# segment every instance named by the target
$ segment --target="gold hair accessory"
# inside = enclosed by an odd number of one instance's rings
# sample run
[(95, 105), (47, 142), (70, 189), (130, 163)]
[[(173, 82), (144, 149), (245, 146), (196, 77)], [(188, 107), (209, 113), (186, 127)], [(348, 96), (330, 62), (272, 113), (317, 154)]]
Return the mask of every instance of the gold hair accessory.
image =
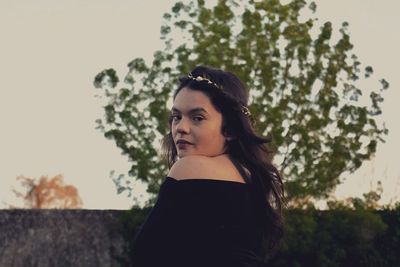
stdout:
[(256, 122), (248, 108), (242, 105), (242, 107), (241, 112), (250, 120), (253, 127), (255, 127), (256, 123)]
[(200, 82), (201, 81), (206, 81), (207, 83), (212, 85), (216, 87), (221, 90), (223, 90), (222, 86), (219, 85), (213, 82), (207, 78), (201, 76), (193, 77), (191, 73), (189, 73), (188, 77), (193, 80)]
[(242, 107), (241, 112), (248, 117), (252, 116), (251, 115), (251, 113), (248, 108), (242, 105)]
[[(207, 83), (212, 85), (217, 88), (221, 90), (223, 90), (223, 87), (213, 82), (209, 79), (202, 76), (198, 76), (194, 77), (190, 72), (188, 75), (188, 78), (192, 79), (192, 80), (200, 82), (202, 81), (206, 81)], [(250, 118), (251, 114), (251, 113), (247, 107), (243, 105), (241, 105), (241, 112), (246, 116)]]

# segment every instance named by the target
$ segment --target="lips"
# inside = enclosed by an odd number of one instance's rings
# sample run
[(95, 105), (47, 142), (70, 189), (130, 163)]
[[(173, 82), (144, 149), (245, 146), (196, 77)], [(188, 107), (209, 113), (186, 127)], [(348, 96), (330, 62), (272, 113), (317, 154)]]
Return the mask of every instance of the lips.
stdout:
[(177, 145), (182, 144), (190, 144), (188, 145), (193, 144), (185, 140), (181, 139), (179, 139), (176, 143)]

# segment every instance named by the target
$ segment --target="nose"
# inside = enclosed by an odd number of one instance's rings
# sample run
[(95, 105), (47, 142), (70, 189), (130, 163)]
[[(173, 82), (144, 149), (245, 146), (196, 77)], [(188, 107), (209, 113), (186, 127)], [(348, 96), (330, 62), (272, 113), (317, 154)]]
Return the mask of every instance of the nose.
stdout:
[(182, 117), (181, 117), (180, 121), (176, 124), (176, 129), (177, 133), (184, 134), (188, 134), (190, 131), (190, 123), (186, 118)]

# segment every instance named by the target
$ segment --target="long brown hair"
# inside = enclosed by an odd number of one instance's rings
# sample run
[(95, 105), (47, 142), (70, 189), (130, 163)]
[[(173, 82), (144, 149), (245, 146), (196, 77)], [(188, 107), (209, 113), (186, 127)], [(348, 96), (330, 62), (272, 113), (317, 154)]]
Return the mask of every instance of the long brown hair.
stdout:
[[(187, 76), (179, 79), (180, 83), (173, 95), (174, 101), (176, 96), (182, 88), (186, 87), (203, 92), (210, 98), (212, 104), (222, 115), (222, 132), (227, 136), (233, 136), (232, 140), (227, 142), (226, 147), (226, 153), (250, 171), (250, 177), (247, 177), (252, 187), (261, 219), (262, 239), (262, 249), (261, 253), (265, 257), (267, 250), (274, 247), (283, 234), (283, 217), (282, 213), (284, 202), (284, 189), (281, 175), (278, 170), (271, 162), (271, 152), (267, 146), (272, 140), (271, 136), (265, 137), (257, 135), (254, 130), (252, 117), (243, 113), (243, 108), (247, 108), (248, 96), (248, 92), (246, 88), (236, 75), (230, 72), (203, 66), (198, 66), (191, 71), (191, 74), (194, 78), (200, 76), (208, 79), (214, 83), (195, 80)], [(169, 120), (170, 131), (164, 138), (162, 144), (162, 148), (164, 159), (170, 169), (177, 160), (177, 152), (173, 140), (171, 129), (171, 117)]]

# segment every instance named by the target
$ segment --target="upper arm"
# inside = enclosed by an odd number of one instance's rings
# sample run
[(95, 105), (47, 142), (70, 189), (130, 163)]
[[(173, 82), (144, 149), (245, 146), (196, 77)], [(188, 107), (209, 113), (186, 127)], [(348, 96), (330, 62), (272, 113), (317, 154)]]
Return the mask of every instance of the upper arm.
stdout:
[(167, 175), (178, 180), (186, 179), (199, 178), (212, 178), (216, 176), (216, 171), (212, 163), (212, 160), (205, 156), (194, 155), (190, 156), (187, 156), (180, 159), (174, 163)]

